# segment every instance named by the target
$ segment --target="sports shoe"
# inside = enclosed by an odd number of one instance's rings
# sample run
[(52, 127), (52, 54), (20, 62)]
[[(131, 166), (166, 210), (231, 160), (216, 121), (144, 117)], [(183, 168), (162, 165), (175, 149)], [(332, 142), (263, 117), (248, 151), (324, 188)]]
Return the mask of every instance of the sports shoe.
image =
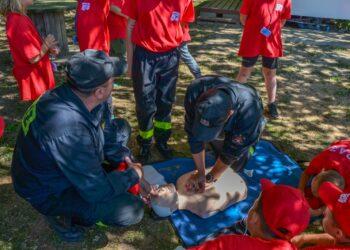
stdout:
[(167, 143), (162, 143), (156, 142), (156, 144), (155, 145), (158, 150), (162, 156), (166, 159), (172, 159), (173, 157), (173, 151), (169, 146)]
[(275, 103), (275, 102), (268, 104), (268, 110), (269, 114), (271, 117), (271, 118), (275, 119), (279, 118), (279, 115), (276, 104)]
[(84, 231), (83, 227), (80, 227), (77, 225), (72, 224), (72, 220), (70, 217), (64, 216), (46, 216), (46, 218), (51, 227), (63, 242), (81, 242), (84, 238)]

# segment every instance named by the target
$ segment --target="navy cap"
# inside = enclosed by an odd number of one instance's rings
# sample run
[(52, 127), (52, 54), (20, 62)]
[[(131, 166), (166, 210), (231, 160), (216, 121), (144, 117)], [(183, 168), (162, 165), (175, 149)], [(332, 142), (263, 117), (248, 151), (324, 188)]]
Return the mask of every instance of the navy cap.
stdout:
[(107, 82), (110, 78), (115, 77), (121, 75), (125, 73), (127, 69), (127, 65), (125, 61), (118, 58), (114, 58), (110, 57), (104, 52), (99, 50), (88, 49), (83, 52), (78, 53), (72, 56), (68, 62), (65, 70), (68, 77), (69, 84), (76, 88), (80, 90), (90, 90), (95, 88)]
[(222, 90), (214, 89), (209, 89), (209, 90), (200, 95), (197, 101), (195, 109), (195, 116), (192, 131), (193, 136), (200, 141), (207, 142), (213, 140), (218, 137), (226, 123), (229, 113), (233, 108), (232, 100), (228, 93)]

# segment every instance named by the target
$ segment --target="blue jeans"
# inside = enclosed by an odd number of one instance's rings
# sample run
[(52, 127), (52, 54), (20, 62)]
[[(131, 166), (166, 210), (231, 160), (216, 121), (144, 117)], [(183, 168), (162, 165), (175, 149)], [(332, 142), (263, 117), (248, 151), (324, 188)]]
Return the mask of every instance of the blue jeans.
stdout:
[(187, 42), (182, 42), (179, 48), (181, 60), (187, 65), (190, 71), (194, 76), (196, 78), (202, 77), (201, 76), (201, 72), (199, 67), (196, 61), (192, 56), (189, 51)]

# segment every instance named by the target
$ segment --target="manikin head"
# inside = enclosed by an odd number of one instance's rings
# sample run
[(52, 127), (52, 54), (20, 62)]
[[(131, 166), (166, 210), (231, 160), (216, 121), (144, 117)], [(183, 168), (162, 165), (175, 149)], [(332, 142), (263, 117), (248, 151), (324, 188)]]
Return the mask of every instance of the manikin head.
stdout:
[(345, 181), (344, 179), (337, 171), (333, 170), (326, 170), (328, 171), (323, 171), (316, 175), (313, 179), (311, 183), (311, 189), (312, 193), (315, 197), (319, 197), (319, 188), (324, 182), (328, 182), (327, 181), (332, 183), (341, 189), (344, 189), (345, 185)]
[(247, 226), (252, 236), (263, 238), (268, 240), (277, 239), (289, 240), (294, 236), (302, 232), (308, 225), (310, 216), (309, 213), (309, 206), (302, 193), (298, 190), (292, 187), (285, 185), (277, 185), (266, 179), (261, 180), (262, 192), (248, 212)]
[(332, 236), (336, 239), (337, 243), (350, 243), (350, 226), (349, 222), (350, 214), (350, 193), (345, 193), (335, 185), (330, 182), (324, 182), (320, 187), (320, 196), (323, 201), (327, 207), (324, 213), (323, 225), (324, 231)]
[(151, 205), (154, 211), (158, 216), (163, 217), (167, 217), (169, 216), (178, 209), (178, 196), (177, 191), (174, 185), (175, 184), (166, 184), (157, 188), (156, 193), (157, 191), (157, 196), (152, 196), (151, 199)]

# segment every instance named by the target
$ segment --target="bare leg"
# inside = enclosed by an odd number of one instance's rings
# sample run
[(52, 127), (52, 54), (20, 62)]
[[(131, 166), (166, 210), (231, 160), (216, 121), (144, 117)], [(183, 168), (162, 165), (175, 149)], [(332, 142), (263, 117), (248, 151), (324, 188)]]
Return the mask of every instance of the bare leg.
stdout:
[(241, 83), (246, 83), (250, 76), (253, 69), (253, 67), (247, 67), (241, 66), (238, 74), (236, 78), (237, 81)]
[(264, 75), (266, 90), (267, 90), (268, 100), (268, 107), (269, 113), (272, 118), (276, 119), (279, 117), (279, 113), (275, 102), (276, 100), (277, 82), (276, 73), (276, 69), (270, 69), (265, 67), (264, 66), (262, 70)]
[(277, 84), (276, 69), (271, 69), (263, 67), (262, 71), (264, 76), (266, 89), (267, 90), (268, 100), (268, 104), (273, 103), (274, 103), (276, 98)]

